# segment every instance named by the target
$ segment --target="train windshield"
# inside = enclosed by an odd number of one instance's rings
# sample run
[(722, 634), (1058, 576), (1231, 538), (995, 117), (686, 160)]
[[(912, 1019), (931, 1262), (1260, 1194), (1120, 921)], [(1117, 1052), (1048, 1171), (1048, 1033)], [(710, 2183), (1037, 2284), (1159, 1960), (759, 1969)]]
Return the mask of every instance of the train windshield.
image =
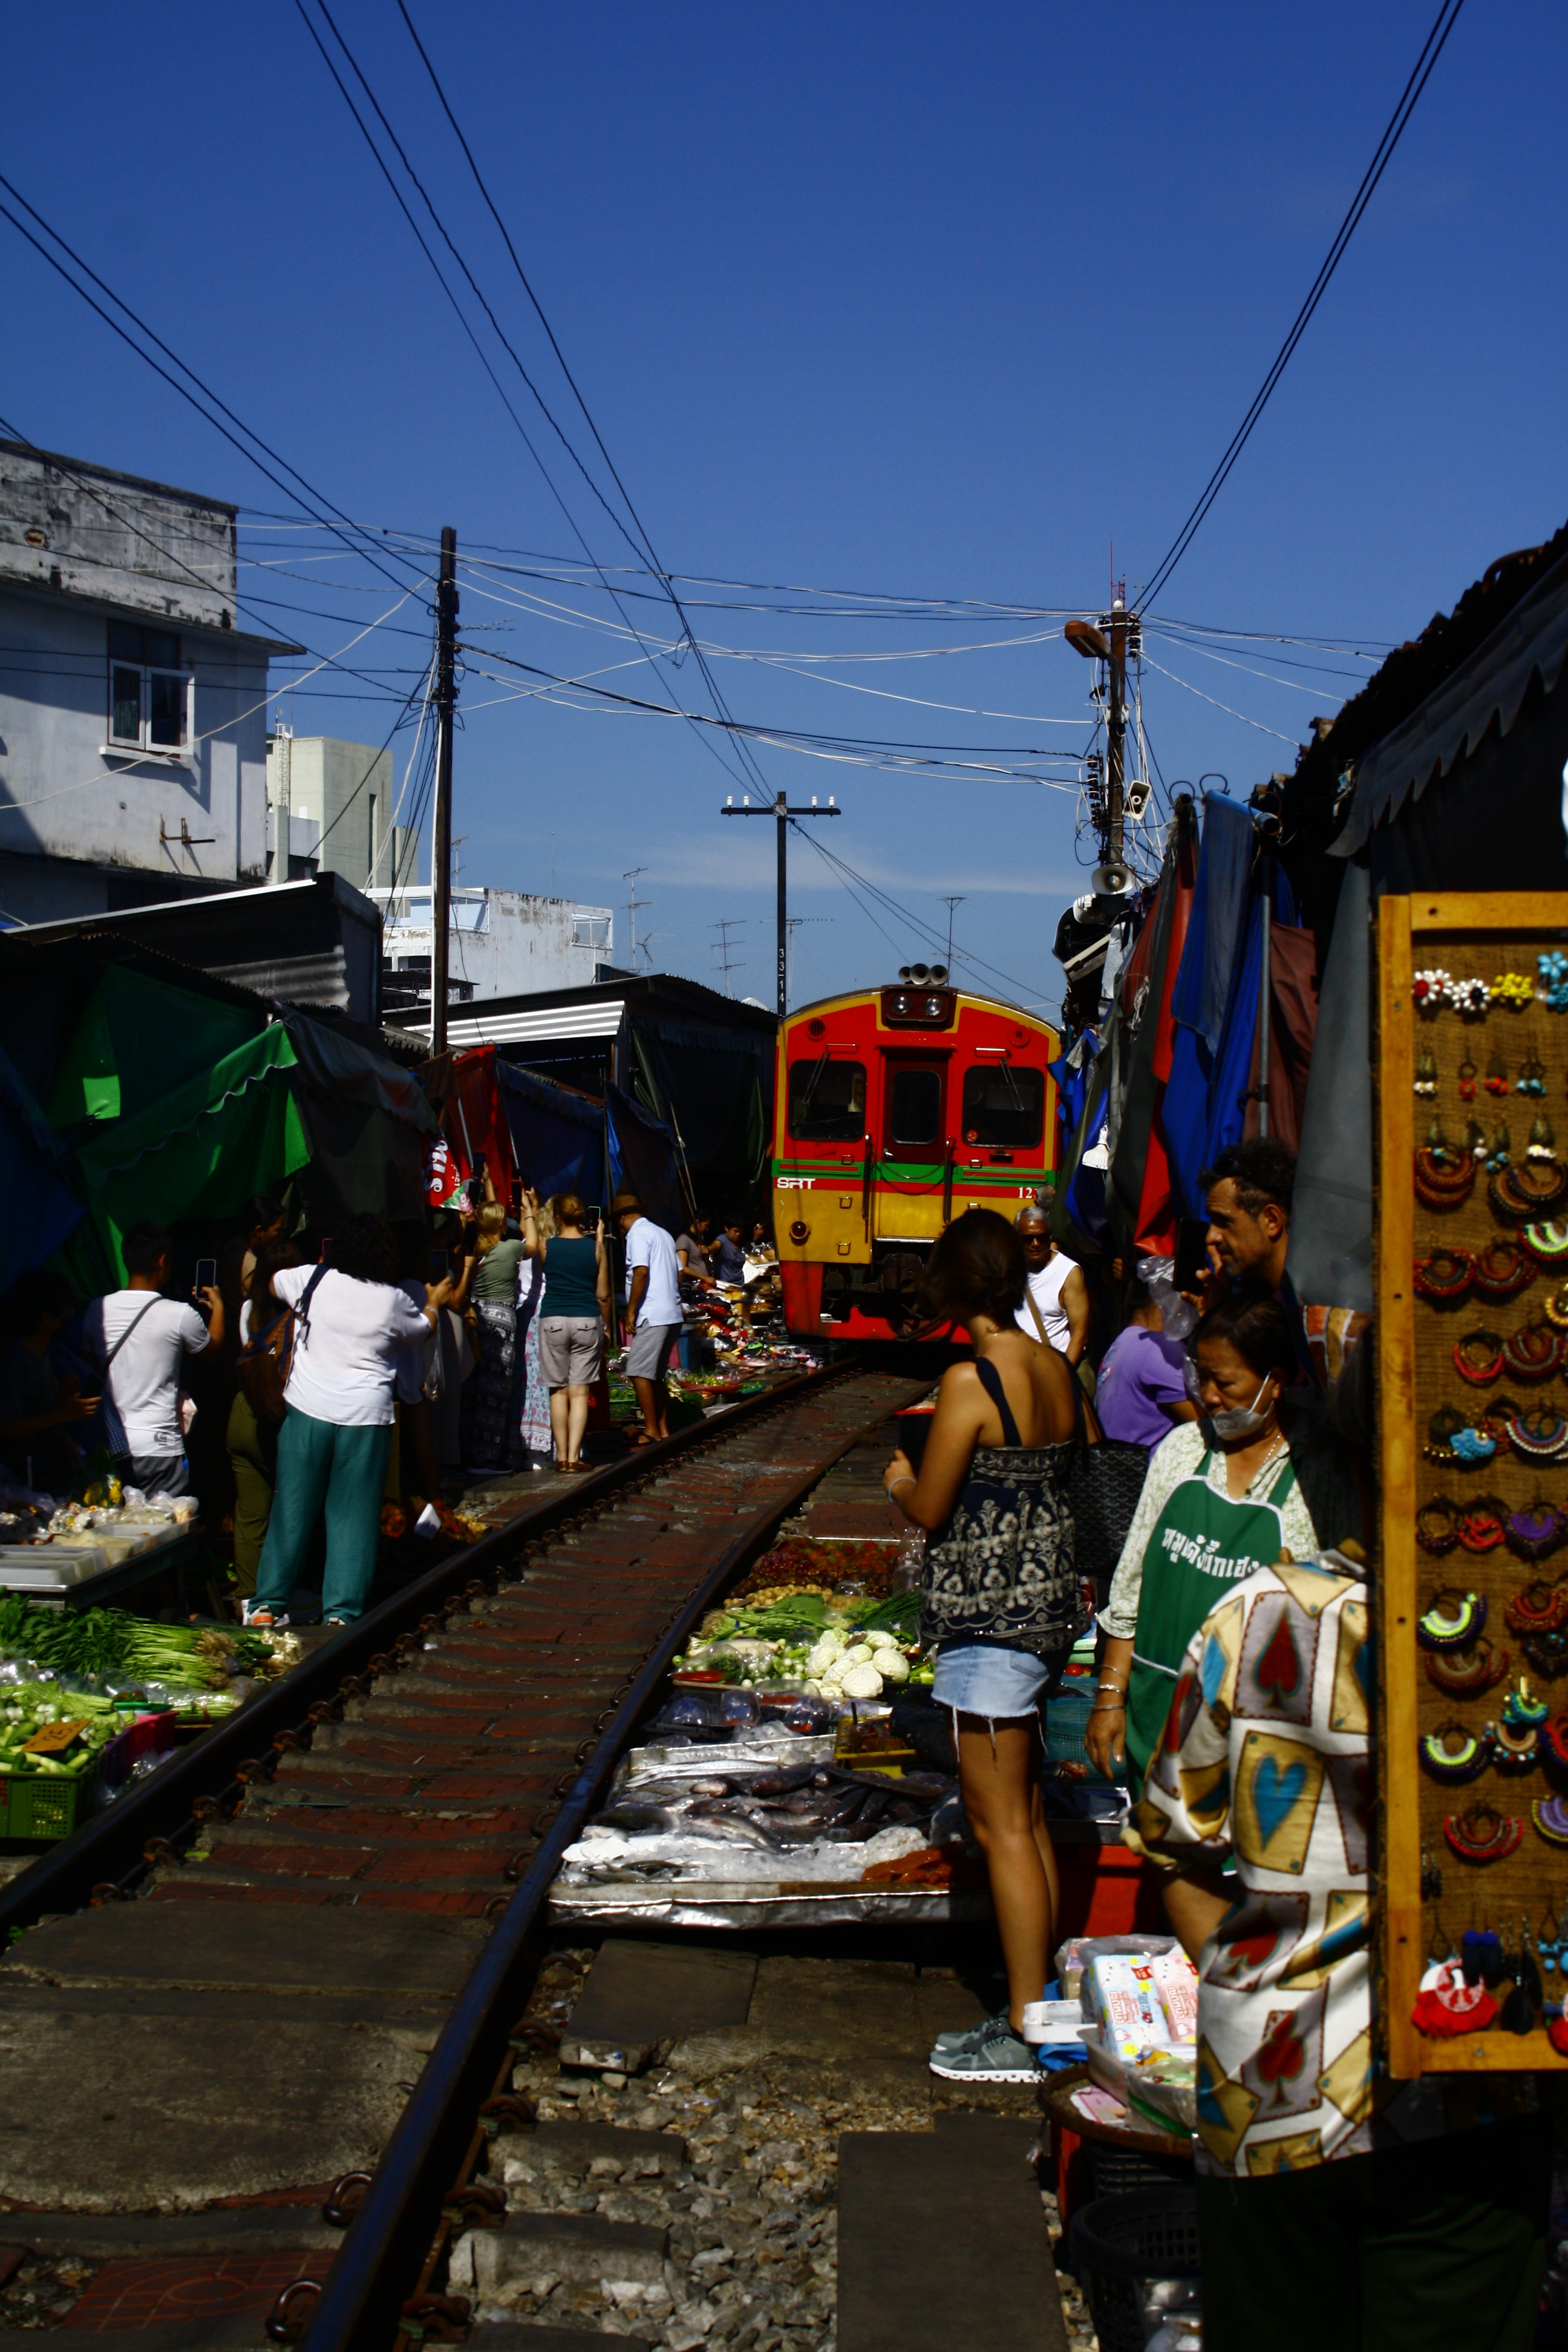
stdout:
[(888, 1136), (889, 1144), (899, 1147), (930, 1147), (941, 1141), (942, 1134), (942, 1078), (941, 1071), (932, 1067), (896, 1066), (890, 1071), (888, 1088)]
[(795, 1060), (789, 1067), (789, 1130), (795, 1138), (804, 1140), (861, 1140), (865, 1130), (867, 1080), (866, 1066), (858, 1062), (831, 1060), (826, 1052), (817, 1056)]
[(1005, 1061), (971, 1067), (965, 1076), (963, 1097), (963, 1133), (966, 1144), (1002, 1149), (1031, 1148), (1039, 1144), (1042, 1133), (1045, 1090), (1044, 1074), (1037, 1068), (1013, 1066)]

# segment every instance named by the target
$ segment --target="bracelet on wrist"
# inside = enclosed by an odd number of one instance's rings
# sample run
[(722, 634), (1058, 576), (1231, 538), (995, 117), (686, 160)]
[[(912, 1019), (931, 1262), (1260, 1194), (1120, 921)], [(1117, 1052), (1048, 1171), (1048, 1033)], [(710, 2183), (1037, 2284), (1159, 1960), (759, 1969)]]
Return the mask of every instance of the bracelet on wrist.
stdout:
[(1101, 1702), (1098, 1701), (1089, 1710), (1090, 1714), (1105, 1712), (1126, 1712), (1125, 1701), (1112, 1701)]
[(889, 1498), (901, 1486), (918, 1484), (918, 1478), (912, 1475), (907, 1475), (886, 1484), (885, 1492)]

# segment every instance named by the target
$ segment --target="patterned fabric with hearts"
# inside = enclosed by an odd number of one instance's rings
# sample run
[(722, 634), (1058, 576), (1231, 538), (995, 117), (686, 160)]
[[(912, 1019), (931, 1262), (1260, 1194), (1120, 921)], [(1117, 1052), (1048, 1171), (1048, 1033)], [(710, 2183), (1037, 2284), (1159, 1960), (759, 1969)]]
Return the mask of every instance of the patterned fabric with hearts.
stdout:
[(1239, 1895), (1200, 1957), (1196, 2084), (1200, 2170), (1258, 2179), (1466, 2127), (1475, 2117), (1439, 2077), (1401, 2085), (1378, 2079), (1372, 2061), (1371, 1894), (1368, 1879), (1368, 1613), (1362, 1565), (1332, 1550), (1260, 1570), (1230, 1589), (1188, 1644), (1165, 1732), (1125, 1838), (1161, 1870), (1233, 1864)]

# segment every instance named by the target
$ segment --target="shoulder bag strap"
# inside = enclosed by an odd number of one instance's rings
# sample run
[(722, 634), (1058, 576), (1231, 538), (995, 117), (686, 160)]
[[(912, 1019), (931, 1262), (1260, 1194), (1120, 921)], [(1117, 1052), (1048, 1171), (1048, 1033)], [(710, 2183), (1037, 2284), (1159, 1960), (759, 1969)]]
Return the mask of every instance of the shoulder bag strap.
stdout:
[(1047, 1346), (1050, 1345), (1044, 1321), (1027, 1279), (1026, 1285), (1026, 1300), (1037, 1332), (1040, 1343)]

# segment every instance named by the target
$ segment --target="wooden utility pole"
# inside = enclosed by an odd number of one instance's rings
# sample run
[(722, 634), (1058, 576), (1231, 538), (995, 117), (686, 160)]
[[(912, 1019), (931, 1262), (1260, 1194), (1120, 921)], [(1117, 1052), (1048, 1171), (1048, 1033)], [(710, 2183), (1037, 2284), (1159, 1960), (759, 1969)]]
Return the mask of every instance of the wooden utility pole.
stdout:
[(435, 699), (437, 725), (432, 886), (431, 1053), (438, 1055), (447, 1050), (451, 875), (453, 733), (456, 698), (456, 630), (459, 599), (456, 583), (456, 531), (452, 527), (443, 527), (437, 599), (437, 646)]
[(777, 822), (777, 939), (776, 992), (778, 1014), (782, 1021), (788, 1010), (787, 829), (790, 819), (801, 817), (836, 817), (842, 814), (831, 795), (826, 807), (818, 806), (815, 797), (809, 806), (789, 806), (786, 794), (780, 791), (773, 804), (763, 803), (753, 809), (746, 798), (741, 807), (735, 807), (731, 795), (720, 814), (726, 816), (773, 816)]
[(1124, 814), (1127, 617), (1122, 597), (1113, 597), (1110, 632), (1108, 741), (1108, 784), (1106, 815), (1105, 865), (1124, 873)]

